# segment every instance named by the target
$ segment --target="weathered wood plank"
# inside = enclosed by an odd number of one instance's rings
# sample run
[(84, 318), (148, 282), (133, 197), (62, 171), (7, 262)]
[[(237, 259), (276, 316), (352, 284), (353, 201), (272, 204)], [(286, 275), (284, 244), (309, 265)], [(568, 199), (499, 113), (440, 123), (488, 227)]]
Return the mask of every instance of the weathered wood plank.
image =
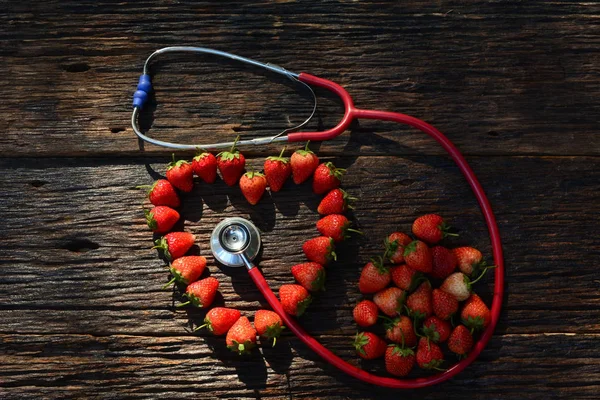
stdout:
[[(276, 350), (265, 348), (250, 357), (237, 357), (224, 347), (222, 338), (199, 338), (184, 336), (163, 338), (119, 335), (104, 337), (85, 335), (1, 335), (0, 391), (12, 399), (40, 395), (51, 398), (64, 397), (142, 398), (162, 395), (171, 398), (197, 397), (206, 398), (321, 398), (335, 399), (356, 398), (420, 398), (447, 399), (484, 398), (502, 393), (502, 398), (538, 398), (552, 390), (552, 398), (593, 399), (600, 388), (600, 370), (597, 349), (598, 335), (503, 335), (494, 338), (479, 360), (451, 381), (435, 387), (416, 391), (387, 390), (359, 383), (324, 363), (294, 338), (283, 337)], [(344, 343), (339, 336), (322, 339), (337, 353), (350, 360), (356, 359), (348, 343)]]
[[(0, 165), (0, 211), (3, 216), (3, 254), (0, 269), (0, 314), (4, 322), (1, 332), (90, 333), (101, 335), (120, 333), (178, 335), (189, 320), (186, 312), (173, 313), (173, 293), (158, 289), (168, 278), (167, 272), (151, 248), (152, 238), (144, 224), (141, 211), (143, 194), (133, 188), (138, 184), (151, 182), (146, 168), (163, 168), (160, 164), (115, 163), (98, 160), (3, 160)], [(592, 205), (599, 203), (600, 184), (598, 158), (472, 158), (471, 163), (487, 190), (498, 217), (505, 248), (507, 271), (506, 305), (499, 331), (513, 333), (570, 332), (600, 332), (600, 312), (595, 263), (599, 253), (596, 231), (598, 212)], [(378, 253), (384, 235), (396, 229), (408, 230), (415, 215), (435, 211), (450, 217), (463, 234), (456, 244), (470, 243), (490, 254), (485, 226), (469, 189), (449, 160), (436, 157), (383, 158), (367, 157), (334, 159), (335, 163), (349, 169), (343, 186), (360, 198), (353, 215), (365, 235), (339, 247), (340, 261), (329, 268), (328, 291), (317, 299), (303, 322), (311, 332), (352, 335), (354, 328), (351, 318), (351, 306), (360, 298), (355, 286), (363, 263)], [(221, 181), (213, 186), (199, 184), (193, 193), (185, 197), (185, 229), (197, 234), (201, 253), (210, 257), (207, 241), (214, 224), (226, 216), (239, 215), (251, 218), (263, 232), (263, 251), (260, 264), (273, 288), (293, 281), (288, 267), (303, 260), (300, 243), (315, 235), (317, 197), (311, 193), (310, 185), (295, 187), (291, 182), (280, 192), (263, 200), (256, 208), (249, 207), (236, 188), (228, 188)], [(220, 270), (211, 261), (209, 271), (220, 280), (224, 302), (252, 313), (260, 304), (261, 297), (243, 270)], [(262, 159), (250, 159), (249, 165), (259, 168)], [(197, 322), (202, 313), (191, 318)]]
[[(383, 2), (369, 3), (325, 1), (308, 4), (296, 2), (249, 2), (197, 3), (175, 9), (147, 2), (95, 3), (93, 8), (72, 1), (46, 1), (43, 5), (9, 2), (0, 16), (0, 59), (10, 79), (0, 81), (0, 131), (0, 156), (140, 154), (129, 123), (131, 96), (145, 57), (159, 47), (170, 45), (204, 45), (278, 64), (297, 72), (305, 71), (335, 80), (345, 86), (356, 99), (357, 106), (406, 112), (431, 122), (442, 130), (467, 154), (542, 154), (599, 155), (598, 67), (600, 63), (599, 4), (576, 2), (413, 2)], [(182, 142), (209, 143), (233, 138), (236, 134), (264, 136), (297, 124), (310, 112), (310, 105), (290, 87), (250, 69), (239, 70), (239, 66), (194, 56), (171, 58), (154, 66), (157, 108), (146, 120), (154, 119), (152, 135)], [(376, 154), (438, 154), (443, 150), (422, 134), (389, 124), (365, 122), (351, 132), (323, 145), (321, 153)], [(341, 114), (338, 101), (321, 93), (319, 117), (310, 128), (335, 126)], [(146, 151), (165, 154), (164, 150), (148, 145)], [(276, 149), (252, 149), (263, 154)]]

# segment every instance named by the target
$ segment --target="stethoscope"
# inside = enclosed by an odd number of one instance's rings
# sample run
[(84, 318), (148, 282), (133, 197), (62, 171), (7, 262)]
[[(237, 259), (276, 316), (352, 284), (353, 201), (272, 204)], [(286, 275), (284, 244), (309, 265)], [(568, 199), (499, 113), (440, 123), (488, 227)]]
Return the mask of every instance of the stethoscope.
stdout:
[[(290, 317), (283, 309), (280, 302), (269, 286), (261, 272), (253, 263), (261, 245), (260, 232), (250, 221), (237, 217), (224, 219), (213, 230), (210, 241), (211, 250), (216, 260), (229, 267), (246, 267), (250, 276), (273, 310), (278, 313), (287, 327), (309, 347), (327, 361), (349, 375), (368, 383), (389, 388), (418, 388), (440, 383), (456, 375), (477, 358), (492, 336), (500, 315), (504, 286), (504, 268), (501, 242), (498, 229), (492, 209), (486, 196), (474, 173), (462, 155), (449, 139), (428, 123), (404, 114), (383, 111), (359, 109), (354, 106), (352, 99), (346, 90), (334, 82), (305, 73), (296, 74), (275, 65), (263, 63), (221, 51), (200, 47), (167, 47), (155, 51), (147, 59), (135, 93), (133, 102), (132, 127), (137, 136), (144, 141), (160, 146), (176, 149), (196, 149), (217, 150), (231, 147), (233, 142), (210, 144), (179, 144), (162, 141), (151, 138), (142, 133), (138, 125), (138, 116), (152, 89), (151, 81), (148, 72), (150, 62), (161, 54), (176, 52), (186, 52), (210, 54), (227, 58), (260, 67), (285, 76), (309, 89), (315, 101), (312, 115), (300, 125), (270, 137), (238, 141), (237, 146), (256, 145), (263, 145), (276, 142), (322, 141), (332, 139), (345, 131), (353, 120), (359, 118), (391, 121), (411, 126), (424, 132), (440, 143), (456, 163), (471, 187), (481, 209), (489, 231), (495, 266), (495, 280), (490, 323), (467, 357), (447, 370), (432, 376), (412, 379), (399, 379), (376, 376), (346, 362), (327, 349), (305, 331), (294, 318)], [(345, 105), (345, 114), (336, 127), (320, 132), (290, 132), (303, 126), (310, 120), (316, 108), (316, 98), (312, 90), (311, 85), (327, 89), (337, 94)]]

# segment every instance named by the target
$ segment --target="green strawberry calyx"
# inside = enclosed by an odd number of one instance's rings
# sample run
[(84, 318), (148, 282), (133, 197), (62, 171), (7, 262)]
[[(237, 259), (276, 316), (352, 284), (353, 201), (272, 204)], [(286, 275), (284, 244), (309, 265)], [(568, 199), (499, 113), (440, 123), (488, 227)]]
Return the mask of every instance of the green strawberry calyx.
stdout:
[(389, 268), (388, 268), (384, 265), (384, 261), (382, 257), (380, 256), (376, 256), (378, 257), (371, 258), (371, 260), (370, 260), (373, 265), (377, 270), (380, 275), (383, 275), (389, 272)]
[(423, 367), (425, 369), (432, 369), (439, 370), (439, 366), (442, 364), (443, 360), (439, 359), (433, 359), (428, 363), (424, 364)]
[(407, 256), (417, 251), (417, 245), (418, 241), (415, 240), (410, 243), (405, 247), (403, 255), (406, 256)]
[(201, 148), (197, 148), (196, 154), (192, 160), (199, 161), (206, 157), (210, 155), (210, 153), (206, 150)]
[(470, 316), (466, 319), (462, 319), (463, 324), (469, 328), (472, 335), (475, 331), (483, 330), (484, 326), (484, 321), (483, 317), (478, 316), (476, 317), (472, 317)]
[(432, 324), (428, 326), (423, 326), (422, 331), (425, 336), (426, 337), (430, 340), (437, 343), (440, 339), (440, 335), (436, 328), (435, 324)]
[(167, 259), (168, 260), (172, 260), (172, 257), (169, 251), (169, 248), (168, 243), (165, 237), (161, 237), (160, 239), (155, 240), (155, 246), (151, 248), (153, 249), (157, 249), (162, 250), (164, 255)]
[(268, 326), (265, 332), (262, 336), (266, 337), (269, 340), (273, 340), (272, 347), (274, 347), (276, 343), (277, 339), (280, 335), (282, 331), (282, 330), (286, 328), (280, 322), (276, 322)]
[(413, 355), (414, 355), (414, 351), (412, 349), (408, 348), (395, 344), (390, 344), (392, 345), (388, 346), (393, 348), (392, 353), (394, 355), (399, 355), (403, 357), (407, 357)]
[(458, 237), (459, 235), (460, 234), (450, 232), (451, 226), (447, 224), (444, 222), (441, 223), (441, 224), (436, 227), (441, 231), (443, 239), (444, 238), (450, 236), (454, 237)]
[(312, 300), (312, 296), (308, 296), (303, 300), (299, 302), (298, 303), (296, 307), (296, 316), (299, 317), (305, 312), (307, 307), (311, 304)]
[(154, 218), (154, 213), (151, 212), (147, 210), (144, 210), (145, 215), (147, 224), (150, 229), (154, 231), (155, 230), (158, 228), (158, 224), (156, 220)]
[(239, 150), (236, 149), (236, 145), (240, 138), (239, 134), (234, 141), (230, 150), (228, 151), (221, 152), (217, 154), (217, 158), (222, 161), (231, 161), (235, 159), (239, 159), (240, 158), (240, 154)]
[(307, 141), (307, 142), (304, 149), (299, 149), (294, 152), (304, 157), (314, 154), (314, 152), (313, 152), (308, 148), (310, 141)]
[(240, 355), (249, 354), (252, 349), (254, 348), (255, 344), (252, 342), (248, 340), (243, 342), (244, 343), (239, 343), (238, 341), (232, 340), (233, 344), (229, 346), (227, 346), (230, 350), (239, 354)]
[(331, 162), (326, 162), (324, 165), (329, 169), (329, 173), (338, 179), (341, 179), (343, 175), (346, 171), (346, 169), (338, 168), (336, 168), (334, 164)]
[(188, 282), (182, 275), (179, 271), (171, 266), (169, 267), (171, 275), (172, 273), (173, 278), (166, 284), (162, 287), (163, 290), (169, 287), (175, 283), (179, 283), (187, 285), (189, 283)]
[(207, 317), (206, 316), (203, 322), (205, 323), (193, 329), (193, 332), (195, 332), (201, 329), (206, 327), (210, 332), (213, 332), (214, 330), (212, 323), (212, 321)]
[(368, 336), (364, 335), (364, 333), (360, 332), (355, 337), (354, 346), (357, 352), (358, 352), (363, 355), (366, 355), (364, 348), (369, 342), (370, 340)]
[(324, 269), (322, 269), (317, 272), (317, 276), (316, 277), (311, 283), (311, 290), (314, 291), (324, 291), (325, 289), (324, 285), (325, 283), (326, 278), (326, 274)]
[(170, 170), (177, 167), (178, 168), (182, 166), (183, 165), (189, 164), (189, 162), (185, 160), (180, 160), (176, 161), (175, 159), (175, 155), (173, 152), (172, 157), (172, 162), (169, 163), (167, 167), (167, 170)]
[(202, 302), (199, 297), (191, 293), (186, 293), (182, 296), (188, 297), (188, 301), (177, 305), (176, 307), (182, 307), (186, 306), (190, 304), (195, 307), (202, 308), (203, 306)]
[(341, 231), (343, 239), (347, 239), (351, 237), (349, 233), (356, 233), (361, 235), (365, 235), (362, 231), (351, 228), (352, 222), (348, 221), (341, 227)]
[(259, 172), (253, 171), (249, 171), (244, 174), (244, 175), (251, 180), (255, 179), (253, 178), (256, 177), (264, 177), (264, 174)]
[(284, 147), (281, 151), (280, 155), (278, 156), (273, 156), (267, 157), (267, 161), (280, 162), (284, 164), (285, 164), (289, 163), (290, 159), (286, 157), (283, 157), (283, 154), (286, 149), (286, 147)]
[(331, 238), (329, 238), (330, 243), (329, 244), (326, 250), (327, 252), (326, 258), (328, 261), (332, 260), (337, 261), (337, 256), (335, 252), (335, 243), (333, 239)]

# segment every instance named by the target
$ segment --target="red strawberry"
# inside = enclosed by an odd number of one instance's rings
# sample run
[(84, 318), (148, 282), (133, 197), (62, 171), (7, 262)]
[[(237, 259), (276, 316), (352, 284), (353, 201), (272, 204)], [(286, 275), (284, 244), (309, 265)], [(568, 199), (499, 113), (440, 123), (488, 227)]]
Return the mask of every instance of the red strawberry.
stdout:
[(375, 359), (383, 356), (386, 350), (387, 345), (386, 342), (373, 333), (369, 332), (361, 332), (356, 335), (355, 338), (354, 346), (359, 356), (364, 359)]
[(275, 346), (277, 338), (280, 336), (282, 330), (285, 328), (281, 319), (279, 315), (273, 311), (267, 310), (258, 310), (255, 315), (254, 320), (254, 325), (258, 334), (259, 335), (265, 337), (269, 340), (273, 339), (273, 346)]
[(331, 162), (327, 162), (319, 165), (315, 171), (313, 177), (313, 192), (317, 194), (322, 194), (339, 187), (341, 182), (340, 181), (341, 176), (345, 173), (346, 170), (337, 168)]
[(193, 171), (192, 167), (190, 163), (184, 160), (175, 161), (173, 153), (173, 161), (169, 164), (166, 172), (166, 176), (169, 182), (175, 187), (185, 192), (191, 192), (193, 188)]
[(432, 270), (430, 274), (433, 277), (437, 278), (444, 279), (454, 272), (457, 264), (457, 260), (455, 256), (451, 251), (444, 247), (440, 246), (436, 246), (431, 248), (432, 260)]
[(400, 232), (394, 232), (388, 236), (388, 237), (385, 241), (385, 249), (386, 247), (385, 257), (395, 264), (400, 264), (404, 262), (404, 255), (403, 255), (405, 247), (413, 241), (408, 235)]
[(391, 317), (399, 315), (402, 309), (405, 296), (405, 292), (399, 288), (391, 287), (374, 294), (373, 301), (379, 308), (383, 313)]
[(187, 287), (185, 295), (189, 300), (186, 302), (179, 304), (178, 307), (182, 307), (189, 304), (201, 308), (208, 308), (214, 300), (219, 284), (217, 280), (213, 277), (209, 277), (192, 283)]
[(179, 213), (175, 210), (169, 207), (165, 206), (156, 206), (150, 211), (144, 210), (146, 216), (146, 220), (149, 228), (154, 232), (159, 233), (165, 233), (170, 231), (173, 227), (180, 217)]
[(173, 277), (163, 288), (164, 289), (175, 282), (187, 285), (197, 280), (203, 272), (206, 266), (206, 258), (202, 256), (184, 256), (173, 261), (170, 266), (170, 271)]
[(471, 331), (485, 329), (489, 324), (491, 320), (491, 314), (490, 310), (483, 301), (477, 294), (473, 293), (466, 301), (461, 314), (461, 319), (464, 325), (471, 329)]
[(239, 135), (234, 142), (230, 150), (217, 154), (217, 166), (225, 183), (229, 186), (233, 186), (237, 183), (241, 176), (245, 166), (245, 157), (235, 148), (236, 144), (239, 139)]
[(422, 331), (425, 336), (431, 340), (436, 343), (442, 343), (446, 341), (450, 335), (452, 328), (449, 322), (442, 320), (435, 316), (430, 316), (425, 320), (423, 324)]
[(483, 259), (482, 253), (478, 250), (472, 247), (460, 247), (452, 250), (452, 251), (456, 258), (458, 263), (458, 267), (460, 271), (467, 275), (471, 276), (474, 272), (476, 273), (483, 267), (485, 267), (485, 263)]
[(208, 311), (204, 320), (204, 325), (195, 328), (194, 331), (198, 330), (205, 327), (216, 336), (225, 334), (241, 316), (240, 312), (238, 310), (224, 307), (215, 307)]
[(292, 276), (306, 289), (310, 291), (317, 291), (324, 290), (324, 286), (326, 275), (325, 270), (321, 264), (314, 262), (308, 262), (295, 265), (291, 268)]
[(185, 232), (171, 232), (161, 238), (156, 240), (153, 249), (161, 249), (168, 260), (174, 260), (181, 257), (194, 245), (195, 235)]
[(404, 256), (405, 261), (408, 266), (413, 269), (426, 273), (430, 273), (432, 270), (432, 258), (431, 253), (429, 247), (425, 243), (421, 241), (415, 240), (409, 244), (405, 247)]
[(293, 180), (297, 185), (305, 181), (313, 174), (319, 163), (319, 159), (313, 152), (308, 149), (309, 142), (307, 142), (304, 150), (297, 150), (292, 154), (290, 162), (291, 166)]
[(279, 292), (280, 301), (284, 310), (291, 315), (298, 316), (298, 317), (302, 315), (312, 300), (311, 296), (305, 288), (299, 285), (293, 284), (287, 284), (280, 287)]
[(409, 315), (415, 318), (421, 319), (429, 316), (433, 313), (432, 304), (432, 291), (430, 283), (426, 281), (419, 286), (416, 291), (407, 297), (406, 302), (406, 306), (408, 310)]
[(192, 168), (195, 174), (207, 183), (214, 183), (216, 179), (217, 171), (217, 160), (215, 156), (211, 153), (205, 151), (201, 151), (193, 158), (192, 163)]
[(417, 343), (417, 337), (414, 331), (414, 327), (411, 319), (406, 316), (400, 316), (386, 324), (386, 338), (393, 342), (400, 344), (404, 347), (414, 347)]
[(403, 264), (404, 265), (397, 266), (390, 269), (391, 277), (395, 285), (401, 289), (408, 291), (412, 291), (415, 287), (421, 277), (421, 273)]
[(274, 157), (272, 156), (267, 158), (264, 164), (264, 169), (267, 181), (272, 192), (278, 192), (292, 173), (292, 169), (289, 158), (282, 156), (285, 150), (285, 146), (278, 157)]
[(175, 208), (179, 207), (180, 203), (179, 197), (176, 192), (171, 183), (167, 180), (163, 179), (159, 179), (150, 186), (144, 185), (136, 187), (142, 189), (140, 188), (148, 189), (148, 197), (151, 203), (156, 206), (166, 206), (170, 207)]
[(421, 368), (426, 369), (437, 369), (441, 364), (444, 360), (442, 351), (438, 345), (423, 337), (419, 341), (416, 355), (416, 359), (417, 363)]
[(472, 335), (467, 328), (463, 325), (458, 325), (452, 332), (448, 340), (448, 346), (449, 350), (460, 356), (465, 356), (469, 353), (473, 346), (473, 339)]
[(321, 236), (309, 240), (304, 243), (302, 248), (307, 258), (311, 261), (316, 262), (322, 265), (327, 265), (332, 259), (337, 260), (334, 241), (329, 237)]
[(438, 242), (443, 238), (447, 236), (458, 236), (457, 234), (449, 233), (448, 231), (449, 227), (445, 223), (441, 216), (434, 214), (426, 214), (416, 219), (413, 224), (412, 229), (414, 235), (418, 238), (430, 244), (434, 244)]
[(358, 325), (362, 327), (366, 327), (374, 325), (377, 321), (378, 315), (378, 309), (376, 304), (369, 300), (363, 300), (356, 305), (353, 310), (353, 316), (355, 321)]
[(373, 259), (363, 267), (359, 280), (359, 291), (364, 294), (375, 293), (387, 287), (391, 280), (391, 275), (389, 269), (384, 266), (381, 259)]
[(251, 205), (256, 205), (263, 195), (267, 185), (267, 181), (264, 175), (261, 173), (251, 171), (244, 174), (241, 178), (239, 182), (240, 188), (242, 193), (247, 200)]
[(226, 338), (226, 345), (231, 351), (236, 352), (241, 355), (250, 353), (251, 349), (255, 347), (257, 339), (257, 333), (247, 317), (242, 316), (232, 326), (227, 333)]
[(387, 372), (395, 376), (404, 376), (408, 375), (414, 366), (415, 360), (415, 356), (413, 350), (407, 348), (403, 348), (397, 345), (391, 345), (387, 347), (385, 355), (385, 364)]
[(361, 234), (363, 233), (359, 231), (350, 228), (351, 223), (345, 216), (338, 214), (332, 214), (324, 217), (317, 222), (317, 228), (320, 233), (324, 236), (331, 237), (335, 242), (339, 242), (344, 240), (350, 236), (346, 232), (353, 232)]
[(341, 189), (337, 188), (330, 191), (321, 201), (317, 209), (318, 213), (322, 215), (341, 214), (349, 208), (351, 209), (352, 207), (349, 202), (357, 199), (349, 196), (348, 193)]
[(432, 293), (432, 301), (433, 311), (435, 315), (439, 318), (443, 320), (447, 320), (458, 311), (459, 306), (458, 302), (454, 296), (441, 290), (436, 288)]

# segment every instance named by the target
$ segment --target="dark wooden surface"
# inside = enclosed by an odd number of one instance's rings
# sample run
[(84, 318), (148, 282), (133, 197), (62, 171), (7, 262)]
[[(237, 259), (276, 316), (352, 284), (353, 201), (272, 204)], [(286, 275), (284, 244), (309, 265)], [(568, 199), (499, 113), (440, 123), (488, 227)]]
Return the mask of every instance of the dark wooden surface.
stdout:
[[(600, 391), (600, 296), (599, 292), (600, 116), (600, 4), (593, 2), (486, 1), (386, 2), (180, 2), (0, 2), (0, 60), (4, 70), (0, 85), (0, 210), (2, 216), (0, 278), (0, 398), (308, 398), (419, 398), (446, 399), (597, 398)], [(168, 277), (143, 221), (141, 193), (133, 188), (161, 176), (170, 153), (150, 145), (141, 151), (129, 125), (131, 96), (145, 57), (155, 49), (169, 45), (204, 45), (332, 79), (346, 87), (360, 107), (386, 109), (415, 115), (437, 126), (464, 152), (484, 187), (497, 215), (506, 255), (506, 304), (496, 333), (478, 360), (454, 379), (431, 388), (411, 391), (386, 390), (363, 384), (330, 367), (287, 332), (276, 349), (264, 349), (245, 359), (226, 351), (221, 338), (189, 333), (204, 313), (173, 309), (178, 294), (159, 290)], [(420, 133), (388, 123), (363, 121), (341, 136), (317, 147), (319, 155), (349, 170), (343, 186), (360, 200), (352, 216), (366, 235), (340, 247), (340, 261), (330, 268), (326, 293), (319, 296), (301, 324), (340, 356), (357, 363), (349, 342), (356, 329), (350, 312), (359, 295), (356, 285), (361, 265), (376, 253), (384, 235), (394, 229), (408, 230), (416, 214), (435, 211), (450, 217), (462, 234), (455, 244), (471, 243), (490, 255), (489, 239), (475, 200), (455, 166), (432, 140)], [(154, 65), (156, 96), (142, 121), (154, 137), (200, 143), (268, 135), (302, 121), (311, 106), (284, 81), (253, 69), (201, 56), (169, 56)], [(307, 185), (288, 185), (252, 209), (238, 191), (219, 182), (213, 186), (199, 184), (184, 200), (185, 229), (197, 233), (200, 254), (209, 255), (207, 239), (216, 222), (228, 215), (249, 216), (264, 233), (260, 264), (273, 289), (293, 281), (288, 267), (303, 260), (299, 243), (315, 234), (317, 200)], [(244, 271), (220, 270), (210, 258), (209, 271), (222, 282), (219, 303), (239, 308), (248, 316), (265, 304)], [(341, 115), (339, 100), (319, 90), (319, 114), (309, 126), (315, 130), (334, 125)], [(251, 166), (260, 167), (265, 155), (277, 152), (277, 147), (245, 150)], [(381, 374), (381, 365), (367, 364), (363, 366)]]

